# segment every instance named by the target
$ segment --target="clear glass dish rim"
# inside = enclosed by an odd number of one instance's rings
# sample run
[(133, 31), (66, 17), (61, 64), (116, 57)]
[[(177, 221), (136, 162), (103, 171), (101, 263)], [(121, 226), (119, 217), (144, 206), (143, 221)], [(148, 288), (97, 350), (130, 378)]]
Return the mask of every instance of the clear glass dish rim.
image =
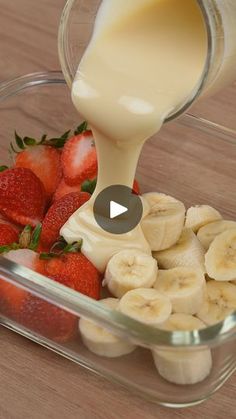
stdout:
[[(19, 286), (48, 301), (78, 316), (84, 316), (108, 328), (119, 335), (132, 340), (142, 346), (150, 347), (161, 346), (171, 348), (182, 347), (195, 348), (205, 346), (216, 346), (236, 337), (236, 311), (229, 316), (223, 321), (214, 326), (206, 327), (205, 329), (188, 332), (177, 331), (175, 332), (164, 331), (150, 326), (145, 325), (126, 316), (114, 310), (108, 309), (92, 299), (49, 279), (20, 265), (10, 261), (3, 256), (0, 256), (0, 274), (3, 279), (17, 286)], [(63, 74), (59, 71), (33, 73), (19, 77), (0, 83), (0, 103), (9, 98), (29, 89), (39, 86), (66, 84)], [(189, 114), (181, 117), (178, 123), (207, 131), (212, 131), (226, 141), (236, 144), (236, 132), (233, 130), (195, 116)], [(230, 136), (235, 135), (235, 140)]]

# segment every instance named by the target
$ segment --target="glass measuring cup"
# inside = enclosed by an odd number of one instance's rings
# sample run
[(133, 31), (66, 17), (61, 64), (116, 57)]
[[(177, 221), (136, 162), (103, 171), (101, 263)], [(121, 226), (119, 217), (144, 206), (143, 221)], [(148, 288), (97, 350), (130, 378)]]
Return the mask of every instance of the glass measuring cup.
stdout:
[[(236, 2), (232, 0), (196, 0), (202, 12), (208, 35), (208, 46), (206, 60), (203, 72), (197, 85), (192, 91), (186, 101), (173, 110), (169, 116), (168, 114), (167, 120), (171, 120), (184, 112), (198, 97), (212, 94), (233, 81), (236, 76)], [(80, 61), (92, 35), (94, 23), (98, 9), (101, 4), (101, 0), (68, 0), (63, 11), (59, 28), (58, 43), (59, 55), (63, 74), (70, 88), (74, 78)]]

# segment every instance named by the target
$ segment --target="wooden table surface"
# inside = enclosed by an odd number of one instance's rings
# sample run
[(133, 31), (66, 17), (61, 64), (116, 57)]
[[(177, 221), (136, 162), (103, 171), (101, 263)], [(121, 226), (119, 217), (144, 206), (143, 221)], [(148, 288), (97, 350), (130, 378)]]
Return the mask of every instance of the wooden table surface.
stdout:
[[(86, 371), (70, 362), (31, 342), (6, 330), (1, 327), (0, 350), (0, 419), (41, 419), (45, 418), (56, 419), (100, 419), (120, 419), (127, 418), (131, 419), (178, 418), (219, 418), (226, 417), (230, 419), (236, 417), (236, 376), (232, 377), (224, 387), (210, 400), (200, 406), (185, 410), (169, 410), (148, 403), (120, 388)], [(65, 0), (42, 0), (38, 1), (26, 0), (0, 0), (0, 81), (31, 72), (43, 70), (55, 70), (59, 68), (56, 43), (58, 22)], [(226, 89), (215, 97), (198, 103), (193, 109), (195, 113), (236, 129), (235, 107), (236, 103), (236, 83)], [(142, 161), (149, 157), (144, 155)]]

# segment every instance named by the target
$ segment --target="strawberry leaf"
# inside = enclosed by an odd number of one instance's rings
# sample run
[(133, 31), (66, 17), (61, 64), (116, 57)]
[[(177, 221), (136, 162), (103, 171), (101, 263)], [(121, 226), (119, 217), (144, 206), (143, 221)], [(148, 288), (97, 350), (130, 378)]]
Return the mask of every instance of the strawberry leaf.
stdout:
[(96, 187), (97, 182), (97, 178), (93, 179), (95, 180), (87, 180), (83, 182), (81, 186), (81, 190), (82, 192), (86, 192), (92, 195), (93, 194)]
[(81, 251), (82, 246), (83, 242), (83, 240), (81, 239), (77, 242), (72, 243), (74, 244), (69, 244), (64, 248), (63, 253), (63, 254), (70, 253), (76, 253), (80, 251)]
[(63, 237), (62, 237), (51, 247), (50, 252), (50, 253), (55, 254), (55, 252), (59, 256), (63, 254), (70, 253), (76, 253), (80, 251), (81, 251), (83, 241), (81, 239), (76, 242), (69, 244), (65, 241)]
[(38, 224), (35, 228), (32, 235), (30, 244), (29, 245), (29, 249), (34, 251), (37, 250), (37, 246), (38, 247), (41, 234), (42, 230), (42, 224)]
[(23, 141), (26, 147), (27, 146), (33, 146), (37, 145), (37, 141), (35, 139), (28, 137), (24, 137)]
[(40, 144), (48, 146), (51, 146), (55, 148), (63, 148), (65, 144), (69, 137), (71, 131), (70, 130), (66, 132), (61, 136), (62, 137), (47, 139), (49, 140), (45, 139), (48, 137), (44, 136), (42, 138)]
[(47, 135), (46, 134), (42, 135), (41, 139), (38, 141), (35, 139), (31, 137), (26, 136), (22, 139), (17, 133), (15, 130), (15, 140), (16, 144), (20, 150), (16, 150), (14, 145), (10, 142), (10, 149), (16, 154), (17, 154), (28, 147), (31, 147), (39, 145), (51, 146), (57, 148), (63, 148), (66, 142), (69, 138), (71, 131), (72, 130), (68, 130), (61, 136), (57, 138), (55, 137), (56, 138), (47, 139)]
[(18, 243), (12, 243), (12, 244), (1, 246), (0, 247), (0, 254), (7, 253), (11, 251), (12, 250), (16, 250), (20, 249), (20, 247)]
[(44, 260), (49, 260), (53, 258), (58, 257), (58, 254), (54, 253), (49, 252), (51, 253), (49, 253), (44, 252), (40, 253), (39, 259)]
[(47, 135), (45, 134), (43, 135), (42, 136), (39, 144), (43, 144), (45, 141), (47, 137)]
[(0, 254), (9, 252), (11, 249), (11, 247), (6, 245), (4, 246), (0, 246)]
[(54, 243), (50, 250), (50, 253), (62, 252), (67, 245), (67, 243), (64, 239), (63, 237), (60, 237), (58, 241)]
[(74, 135), (78, 135), (81, 134), (88, 129), (88, 124), (85, 120), (82, 124), (80, 124), (74, 132)]
[(8, 166), (2, 165), (4, 166), (0, 166), (0, 172), (2, 172), (8, 169)]
[(45, 260), (49, 260), (53, 258), (58, 258), (68, 253), (77, 253), (81, 251), (83, 240), (81, 239), (77, 242), (75, 242), (71, 244), (67, 244), (63, 238), (62, 238), (52, 246), (49, 253), (45, 253), (45, 252), (40, 253), (40, 259)]
[(70, 134), (71, 130), (69, 130), (65, 132), (61, 137), (63, 139), (67, 140)]
[(19, 149), (24, 150), (25, 148), (23, 140), (17, 133), (15, 130), (15, 139), (16, 143), (19, 148)]
[(43, 143), (43, 145), (48, 146), (54, 147), (55, 148), (63, 148), (65, 144), (66, 140), (63, 138), (53, 138), (49, 140), (48, 140)]

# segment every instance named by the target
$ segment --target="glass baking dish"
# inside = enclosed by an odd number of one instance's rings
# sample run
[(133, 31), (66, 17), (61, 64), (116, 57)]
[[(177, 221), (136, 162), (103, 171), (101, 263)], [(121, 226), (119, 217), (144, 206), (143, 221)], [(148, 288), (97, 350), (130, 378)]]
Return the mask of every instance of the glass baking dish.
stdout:
[[(44, 300), (44, 304), (60, 317), (62, 314), (77, 325), (77, 319), (81, 316), (94, 320), (99, 324), (106, 327), (115, 334), (136, 344), (137, 348), (133, 353), (119, 358), (111, 359), (97, 356), (87, 350), (83, 344), (78, 332), (73, 339), (65, 343), (57, 339), (57, 326), (55, 322), (55, 339), (50, 339), (29, 325), (22, 324), (20, 320), (4, 313), (0, 305), (0, 323), (4, 326), (115, 382), (153, 402), (171, 407), (185, 407), (200, 403), (208, 398), (223, 385), (236, 369), (236, 311), (223, 322), (203, 330), (190, 332), (166, 332), (144, 325), (127, 317), (116, 311), (103, 307), (97, 302), (26, 268), (11, 262), (1, 255), (0, 260), (0, 277), (12, 285), (22, 288), (37, 298)], [(143, 192), (153, 190), (168, 193), (182, 200), (187, 206), (207, 203), (219, 209), (225, 218), (236, 220), (236, 197), (233, 193), (235, 190), (236, 132), (190, 115), (187, 115), (165, 125), (160, 133), (149, 141), (144, 148), (139, 164), (137, 176)], [(70, 100), (70, 92), (60, 72), (31, 74), (0, 84), (0, 106), (2, 122), (0, 136), (1, 164), (5, 164), (9, 159), (9, 145), (13, 138), (15, 128), (20, 134), (38, 137), (45, 133), (54, 136), (78, 125), (80, 120)], [(184, 386), (171, 384), (160, 377), (154, 365), (150, 349), (157, 348), (176, 352), (183, 350), (193, 354), (208, 348), (212, 350), (213, 366), (210, 376), (199, 384)], [(147, 172), (147, 160), (150, 168)]]

